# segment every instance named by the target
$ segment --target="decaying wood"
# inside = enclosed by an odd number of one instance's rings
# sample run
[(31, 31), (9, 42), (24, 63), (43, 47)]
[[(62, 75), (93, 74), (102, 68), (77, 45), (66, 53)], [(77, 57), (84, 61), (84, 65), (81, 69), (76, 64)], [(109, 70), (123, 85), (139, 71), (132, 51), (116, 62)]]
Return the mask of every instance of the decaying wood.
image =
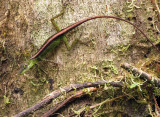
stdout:
[(55, 112), (56, 112), (60, 109), (65, 106), (69, 103), (73, 101), (78, 98), (82, 97), (82, 96), (86, 95), (86, 93), (92, 92), (97, 90), (98, 89), (94, 87), (90, 87), (90, 89), (89, 87), (87, 92), (85, 91), (80, 91), (76, 93), (76, 94), (71, 96), (62, 102), (56, 105), (51, 109), (40, 117), (49, 117), (55, 114)]
[(159, 87), (160, 85), (160, 80), (157, 78), (141, 70), (138, 70), (138, 68), (132, 66), (127, 63), (123, 63), (122, 65), (121, 63), (121, 67), (132, 73), (134, 75), (136, 75), (143, 79), (148, 81), (149, 83), (156, 84), (154, 85)]
[(113, 82), (107, 81), (103, 80), (105, 81), (102, 81), (90, 82), (84, 83), (72, 84), (68, 86), (65, 86), (65, 87), (54, 91), (48, 95), (47, 96), (46, 95), (44, 99), (31, 107), (15, 115), (14, 117), (22, 117), (26, 116), (43, 107), (47, 104), (49, 104), (52, 100), (56, 98), (65, 92), (66, 92), (66, 93), (76, 89), (80, 89), (84, 88), (93, 87), (104, 86), (102, 85), (108, 84), (115, 87), (122, 87), (123, 85), (124, 84), (120, 81), (116, 82), (112, 81)]

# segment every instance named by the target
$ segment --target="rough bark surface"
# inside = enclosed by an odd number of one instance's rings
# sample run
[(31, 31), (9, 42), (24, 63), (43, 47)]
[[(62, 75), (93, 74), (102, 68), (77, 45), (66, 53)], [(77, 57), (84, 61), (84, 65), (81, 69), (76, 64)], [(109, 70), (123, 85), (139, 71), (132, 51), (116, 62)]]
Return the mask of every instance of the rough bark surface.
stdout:
[[(117, 20), (105, 19), (95, 19), (97, 20), (87, 22), (66, 34), (66, 36), (71, 44), (74, 39), (78, 38), (84, 42), (88, 42), (87, 45), (83, 44), (78, 44), (72, 49), (68, 51), (63, 43), (55, 50), (54, 50), (46, 57), (46, 61), (43, 61), (34, 67), (24, 75), (18, 75), (18, 71), (21, 63), (22, 63), (29, 59), (48, 38), (56, 32), (50, 20), (54, 16), (61, 12), (64, 3), (66, 7), (64, 15), (56, 19), (57, 25), (62, 29), (80, 20), (90, 16), (103, 15), (109, 15), (118, 16), (122, 18), (127, 19), (136, 24), (156, 43), (160, 39), (158, 19), (157, 19), (155, 11), (153, 11), (151, 1), (141, 0), (128, 0), (130, 3), (125, 0), (46, 0), (0, 0), (0, 76), (0, 116), (11, 116), (35, 104), (36, 102), (40, 101), (43, 96), (63, 86), (75, 83), (92, 82), (100, 80), (120, 80), (115, 77), (121, 74), (120, 63), (126, 62), (134, 64), (141, 67), (146, 60), (146, 55), (149, 59), (156, 58), (158, 54), (155, 50), (150, 48), (150, 44), (146, 42), (145, 38), (130, 25)], [(33, 114), (33, 116), (37, 116), (41, 115), (53, 105), (51, 105)], [(74, 107), (74, 106), (68, 109), (69, 110), (63, 111), (64, 115)], [(62, 97), (52, 103), (55, 104), (60, 100), (65, 98)], [(144, 114), (142, 109), (141, 114), (137, 113), (137, 116)], [(136, 116), (134, 111), (131, 115)], [(59, 64), (56, 67), (54, 63)], [(108, 97), (103, 96), (103, 99)], [(137, 8), (133, 5), (139, 6)], [(119, 113), (123, 116), (122, 112)], [(156, 76), (159, 73), (155, 73)], [(113, 115), (111, 112), (109, 115)], [(118, 110), (118, 108), (114, 110)]]

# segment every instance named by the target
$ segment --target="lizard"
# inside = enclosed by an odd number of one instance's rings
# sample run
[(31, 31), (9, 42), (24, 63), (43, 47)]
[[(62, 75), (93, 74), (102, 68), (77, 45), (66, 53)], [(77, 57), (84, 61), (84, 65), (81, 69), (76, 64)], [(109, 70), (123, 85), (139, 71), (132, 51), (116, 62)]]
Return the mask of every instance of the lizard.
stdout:
[[(52, 51), (52, 48), (56, 48), (54, 46), (54, 44), (51, 44), (45, 51), (41, 56), (42, 57), (38, 57), (34, 60), (30, 60), (25, 63), (21, 64), (19, 72), (19, 74), (23, 74), (30, 69), (27, 68), (30, 68), (39, 61), (43, 60), (41, 59), (46, 60), (42, 58), (45, 56), (51, 49)], [(62, 9), (62, 11), (57, 15), (51, 18), (51, 22), (57, 32), (60, 32), (61, 30), (59, 26), (57, 24), (55, 20), (57, 18), (63, 15), (65, 11), (65, 6), (63, 6)], [(79, 40), (80, 39), (75, 39), (71, 45), (69, 45), (67, 40), (69, 39), (65, 38), (67, 37), (63, 35), (59, 38), (64, 41), (66, 46), (68, 50), (72, 50), (71, 49), (78, 41), (82, 43), (84, 43)], [(29, 65), (28, 66), (28, 67), (25, 66)]]
[(127, 20), (123, 19), (119, 17), (113, 16), (92, 16), (94, 17), (89, 17), (85, 19), (79, 21), (63, 29), (62, 30), (58, 29), (59, 33), (58, 31), (57, 33), (53, 35), (49, 38), (45, 42), (40, 48), (35, 55), (32, 56), (29, 61), (28, 60), (25, 64), (21, 65), (20, 72), (18, 73), (23, 74), (34, 66), (37, 62), (41, 61), (43, 57), (45, 57), (47, 53), (55, 48), (60, 45), (61, 40), (63, 40), (67, 46), (67, 42), (66, 39), (64, 35), (65, 34), (73, 29), (86, 22), (90, 20), (96, 19), (99, 18), (108, 18), (120, 20), (130, 24), (131, 25), (135, 27), (135, 29), (136, 29), (142, 33), (142, 34), (152, 45), (154, 47), (160, 52), (160, 51), (151, 41), (143, 31), (134, 24)]

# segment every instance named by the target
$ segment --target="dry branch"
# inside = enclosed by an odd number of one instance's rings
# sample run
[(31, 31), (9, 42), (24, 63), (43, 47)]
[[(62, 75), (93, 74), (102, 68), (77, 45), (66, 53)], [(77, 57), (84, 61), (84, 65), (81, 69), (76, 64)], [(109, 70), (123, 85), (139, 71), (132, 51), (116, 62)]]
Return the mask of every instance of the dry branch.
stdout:
[[(78, 92), (74, 95), (71, 96), (62, 102), (56, 105), (51, 109), (40, 117), (48, 117), (52, 116), (60, 109), (65, 106), (69, 103), (74, 101), (74, 100), (83, 96), (86, 95), (86, 92), (84, 91), (80, 91)], [(92, 109), (102, 105), (109, 102), (112, 102), (118, 99), (122, 98), (126, 96), (129, 96), (125, 94), (126, 95), (122, 95), (112, 99), (108, 99), (100, 103), (89, 107), (89, 109)], [(87, 93), (92, 92), (97, 90), (97, 88), (91, 87), (92, 88), (88, 88), (88, 92)]]
[(103, 80), (105, 81), (100, 81), (92, 82), (84, 83), (72, 84), (68, 86), (65, 86), (65, 87), (52, 92), (53, 93), (48, 94), (50, 95), (45, 96), (45, 98), (41, 101), (29, 108), (15, 115), (14, 117), (22, 117), (26, 116), (43, 107), (47, 104), (49, 104), (52, 100), (56, 98), (65, 92), (66, 92), (66, 93), (76, 89), (79, 89), (91, 87), (96, 87), (101, 86), (107, 84), (108, 84), (115, 87), (122, 87), (123, 85), (123, 83), (121, 82), (113, 82), (107, 81)]
[[(50, 117), (50, 116), (55, 114), (55, 112), (56, 112), (63, 107), (69, 103), (73, 101), (78, 98), (83, 97), (81, 96), (87, 95), (85, 94), (89, 92), (84, 91), (80, 91), (78, 92), (74, 95), (71, 96), (62, 102), (56, 105), (51, 109), (40, 117)], [(92, 92), (97, 90), (97, 88), (91, 87), (87, 89), (89, 90), (87, 91)]]
[(157, 78), (141, 70), (138, 70), (138, 68), (132, 66), (127, 63), (123, 63), (122, 65), (121, 63), (121, 67), (132, 73), (134, 75), (138, 76), (143, 79), (148, 81), (150, 83), (156, 84), (154, 85), (159, 87), (160, 85), (160, 80)]

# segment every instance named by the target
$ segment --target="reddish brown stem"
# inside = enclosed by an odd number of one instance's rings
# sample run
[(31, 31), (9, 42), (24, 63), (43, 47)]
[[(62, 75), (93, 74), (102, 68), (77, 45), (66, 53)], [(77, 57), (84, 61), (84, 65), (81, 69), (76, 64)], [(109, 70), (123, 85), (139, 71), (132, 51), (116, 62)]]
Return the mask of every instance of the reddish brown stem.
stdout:
[(155, 107), (157, 110), (160, 115), (160, 109), (158, 105), (157, 101), (154, 95), (153, 94), (153, 99), (155, 103)]
[[(65, 106), (69, 103), (73, 101), (78, 98), (83, 97), (81, 96), (87, 95), (85, 91), (80, 91), (78, 92), (74, 95), (71, 96), (62, 102), (56, 105), (51, 109), (40, 117), (49, 117), (55, 114), (55, 112), (56, 112), (60, 109)], [(89, 90), (87, 91), (92, 92), (97, 90), (97, 88), (92, 87), (87, 89)]]

